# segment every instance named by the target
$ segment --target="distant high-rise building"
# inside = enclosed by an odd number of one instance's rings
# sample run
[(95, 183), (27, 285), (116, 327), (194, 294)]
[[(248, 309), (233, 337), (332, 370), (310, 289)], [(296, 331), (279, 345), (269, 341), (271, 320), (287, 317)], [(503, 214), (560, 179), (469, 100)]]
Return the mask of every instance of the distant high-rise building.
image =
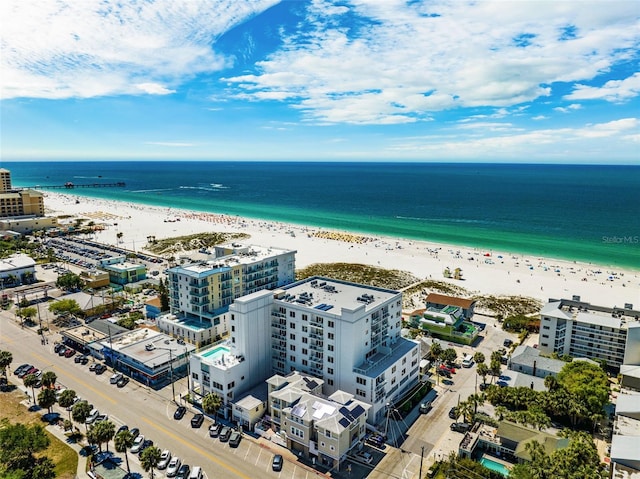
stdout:
[(22, 217), (30, 215), (40, 217), (44, 216), (44, 202), (42, 193), (31, 189), (13, 189), (11, 183), (11, 175), (9, 170), (4, 169), (0, 169), (0, 218)]

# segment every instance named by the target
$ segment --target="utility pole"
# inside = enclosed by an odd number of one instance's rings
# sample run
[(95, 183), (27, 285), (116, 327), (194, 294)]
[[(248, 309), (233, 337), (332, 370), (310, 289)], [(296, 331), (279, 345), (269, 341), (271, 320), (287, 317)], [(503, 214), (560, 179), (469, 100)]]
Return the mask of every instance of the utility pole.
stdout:
[(421, 479), (423, 478), (422, 471), (423, 464), (424, 450), (424, 446), (422, 446), (421, 449), (421, 456), (419, 472), (419, 479)]

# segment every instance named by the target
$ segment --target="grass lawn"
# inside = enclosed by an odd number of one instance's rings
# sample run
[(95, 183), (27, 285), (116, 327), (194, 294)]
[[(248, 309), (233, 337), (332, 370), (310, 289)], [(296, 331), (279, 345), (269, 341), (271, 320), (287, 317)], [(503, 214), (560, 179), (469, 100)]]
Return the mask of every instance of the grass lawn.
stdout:
[[(46, 425), (42, 422), (40, 413), (35, 412), (31, 412), (23, 405), (19, 403), (25, 399), (25, 395), (17, 388), (12, 391), (0, 392), (0, 420), (7, 419), (12, 423), (21, 423), (27, 425), (39, 424)], [(78, 456), (76, 451), (47, 431), (50, 441), (50, 446), (42, 453), (51, 459), (56, 465), (56, 478), (61, 479), (73, 479), (76, 473), (78, 461)], [(18, 378), (12, 377), (15, 381)]]

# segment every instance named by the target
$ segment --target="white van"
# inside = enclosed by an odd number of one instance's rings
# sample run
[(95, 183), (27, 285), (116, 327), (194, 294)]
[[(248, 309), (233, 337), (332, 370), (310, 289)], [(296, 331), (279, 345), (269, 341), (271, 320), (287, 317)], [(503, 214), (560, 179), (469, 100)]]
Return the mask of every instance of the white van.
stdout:
[(203, 474), (202, 470), (200, 466), (195, 466), (193, 468), (190, 472), (189, 479), (203, 479)]
[(473, 363), (474, 363), (473, 358), (470, 354), (466, 354), (463, 359), (462, 362), (462, 367), (467, 368), (468, 368), (472, 367)]

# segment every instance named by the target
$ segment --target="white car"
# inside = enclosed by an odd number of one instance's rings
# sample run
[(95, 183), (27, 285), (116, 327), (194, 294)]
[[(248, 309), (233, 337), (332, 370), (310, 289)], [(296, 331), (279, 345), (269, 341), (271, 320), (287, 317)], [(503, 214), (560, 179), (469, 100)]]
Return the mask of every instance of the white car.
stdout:
[(166, 469), (168, 466), (172, 456), (171, 455), (170, 451), (166, 449), (162, 451), (159, 462), (158, 461), (157, 468), (160, 470)]
[(131, 452), (134, 453), (138, 453), (141, 447), (144, 442), (144, 435), (138, 435), (135, 439), (131, 448)]
[(170, 461), (167, 468), (166, 472), (166, 476), (169, 477), (175, 477), (181, 465), (181, 461), (178, 457), (173, 457)]
[(89, 415), (90, 416), (87, 416), (85, 423), (87, 424), (91, 424), (96, 421), (97, 417), (101, 414), (100, 413), (97, 409), (92, 409)]
[(112, 384), (116, 384), (123, 376), (123, 374), (121, 373), (114, 373), (110, 378), (110, 383)]

